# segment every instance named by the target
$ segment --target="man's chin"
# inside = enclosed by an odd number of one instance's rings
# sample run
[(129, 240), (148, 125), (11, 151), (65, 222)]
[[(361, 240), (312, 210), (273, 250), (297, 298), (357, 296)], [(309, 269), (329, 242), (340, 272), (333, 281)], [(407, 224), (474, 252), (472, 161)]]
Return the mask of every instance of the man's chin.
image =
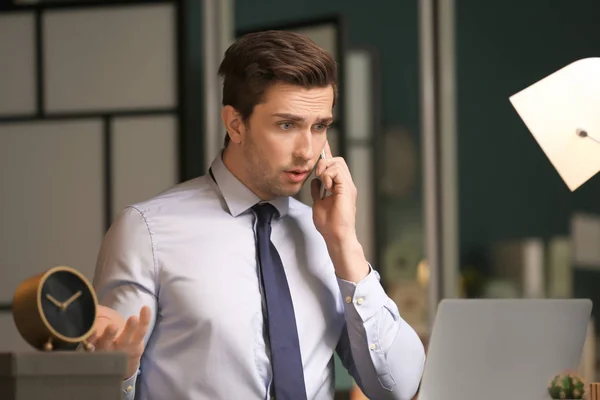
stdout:
[(295, 189), (287, 188), (279, 191), (278, 196), (283, 197), (294, 197), (300, 193), (301, 189), (299, 188)]
[(277, 195), (280, 196), (286, 196), (293, 197), (299, 194), (304, 185), (305, 183), (306, 185), (306, 179), (305, 181), (298, 183), (288, 183), (283, 185), (279, 185), (277, 189)]

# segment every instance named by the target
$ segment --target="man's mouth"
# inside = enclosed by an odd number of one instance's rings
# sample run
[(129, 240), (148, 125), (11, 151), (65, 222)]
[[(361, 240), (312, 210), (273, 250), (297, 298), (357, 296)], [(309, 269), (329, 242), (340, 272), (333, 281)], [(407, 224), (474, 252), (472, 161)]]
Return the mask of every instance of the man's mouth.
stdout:
[(291, 181), (296, 182), (294, 183), (300, 182), (307, 178), (311, 171), (310, 170), (302, 169), (294, 169), (296, 170), (292, 170), (286, 171), (286, 174)]

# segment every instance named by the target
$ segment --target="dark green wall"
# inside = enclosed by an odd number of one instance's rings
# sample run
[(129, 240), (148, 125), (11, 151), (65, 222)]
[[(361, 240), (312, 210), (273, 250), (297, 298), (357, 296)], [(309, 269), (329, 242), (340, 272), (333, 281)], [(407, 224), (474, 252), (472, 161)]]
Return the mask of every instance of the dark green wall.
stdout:
[(493, 2), (470, 0), (456, 1), (457, 51), (460, 227), (463, 255), (473, 250), (485, 248), (491, 241), (535, 236), (545, 238), (568, 233), (570, 215), (577, 210), (600, 212), (600, 176), (596, 177), (573, 193), (569, 191), (510, 104), (508, 97), (581, 57), (600, 56), (600, 43), (597, 26), (600, 15), (600, 1), (580, 0), (575, 2), (538, 0)]
[(206, 173), (204, 166), (204, 143), (203, 120), (203, 86), (202, 82), (204, 69), (203, 68), (203, 47), (202, 42), (203, 38), (202, 31), (202, 2), (195, 0), (187, 0), (184, 10), (187, 18), (186, 23), (187, 32), (186, 37), (187, 64), (186, 66), (188, 75), (187, 78), (186, 121), (190, 134), (188, 145), (193, 148), (187, 150), (188, 158), (186, 161), (187, 173), (185, 178), (187, 179), (201, 175)]

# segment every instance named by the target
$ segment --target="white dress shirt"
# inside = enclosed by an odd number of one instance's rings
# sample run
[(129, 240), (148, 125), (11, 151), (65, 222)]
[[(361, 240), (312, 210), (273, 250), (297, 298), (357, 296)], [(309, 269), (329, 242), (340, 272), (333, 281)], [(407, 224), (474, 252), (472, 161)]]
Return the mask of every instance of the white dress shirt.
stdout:
[[(231, 174), (219, 156), (213, 161), (211, 174), (182, 183), (152, 199), (124, 208), (108, 232), (100, 250), (94, 281), (100, 303), (118, 311), (126, 318), (138, 314), (143, 305), (151, 306), (152, 318), (139, 371), (123, 384), (123, 399), (173, 400), (269, 400), (272, 378), (257, 257), (255, 235), (255, 215), (250, 208), (261, 200)], [(425, 359), (423, 345), (413, 329), (402, 319), (395, 304), (384, 292), (377, 272), (372, 269), (367, 277), (357, 284), (337, 278), (323, 238), (313, 224), (311, 208), (292, 198), (282, 197), (271, 201), (281, 216), (272, 222), (272, 240), (281, 257), (289, 284), (296, 317), (308, 399), (332, 399), (334, 395), (334, 350), (338, 353), (344, 365), (370, 399), (410, 400), (419, 385)]]

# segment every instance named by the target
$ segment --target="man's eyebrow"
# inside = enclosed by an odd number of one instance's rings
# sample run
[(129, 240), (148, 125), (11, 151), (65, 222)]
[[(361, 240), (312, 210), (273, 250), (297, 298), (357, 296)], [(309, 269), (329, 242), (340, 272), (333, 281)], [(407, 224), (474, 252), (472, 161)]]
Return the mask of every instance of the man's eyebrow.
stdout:
[(324, 118), (320, 118), (316, 121), (319, 123), (324, 124), (329, 124), (333, 123), (334, 120), (333, 117), (326, 117)]
[[(271, 115), (279, 118), (287, 119), (293, 121), (304, 121), (305, 119), (306, 118), (297, 115), (286, 113), (275, 113)], [(333, 118), (331, 117), (327, 117), (323, 118), (318, 118), (317, 123), (323, 123), (327, 124), (333, 122)]]

